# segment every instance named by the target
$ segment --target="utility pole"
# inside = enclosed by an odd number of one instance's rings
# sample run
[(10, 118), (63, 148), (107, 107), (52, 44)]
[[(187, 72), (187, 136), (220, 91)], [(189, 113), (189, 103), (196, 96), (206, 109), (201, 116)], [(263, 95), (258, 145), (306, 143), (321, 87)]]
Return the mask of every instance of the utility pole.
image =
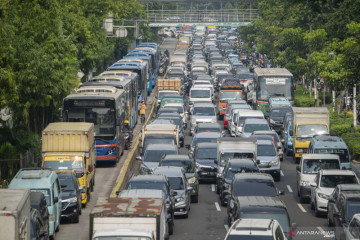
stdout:
[(353, 88), (353, 125), (354, 127), (357, 126), (357, 116), (356, 101), (356, 83)]
[[(333, 108), (333, 112), (335, 112), (335, 92), (336, 91), (332, 90), (332, 96)], [(330, 52), (329, 55), (331, 55), (331, 59), (333, 60), (334, 54), (334, 52)]]

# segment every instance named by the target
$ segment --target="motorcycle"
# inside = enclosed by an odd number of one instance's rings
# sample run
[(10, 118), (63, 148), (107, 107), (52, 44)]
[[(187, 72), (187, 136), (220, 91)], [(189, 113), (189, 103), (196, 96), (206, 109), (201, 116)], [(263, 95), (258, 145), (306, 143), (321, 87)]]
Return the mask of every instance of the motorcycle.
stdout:
[(132, 133), (130, 132), (125, 132), (124, 134), (125, 148), (126, 150), (130, 149), (131, 145), (132, 137)]
[(163, 76), (165, 73), (167, 69), (168, 61), (166, 57), (162, 57), (164, 58), (161, 58), (160, 63), (159, 70), (158, 72), (160, 76)]

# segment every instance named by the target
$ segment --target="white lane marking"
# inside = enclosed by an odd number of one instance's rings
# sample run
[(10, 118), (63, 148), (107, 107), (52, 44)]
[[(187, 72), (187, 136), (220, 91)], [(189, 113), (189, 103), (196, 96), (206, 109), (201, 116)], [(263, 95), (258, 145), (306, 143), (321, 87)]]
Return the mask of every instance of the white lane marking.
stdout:
[(323, 228), (321, 227), (317, 227), (318, 230), (322, 232), (325, 232)]
[(297, 204), (301, 211), (305, 213), (306, 212), (307, 212), (304, 207), (300, 204), (299, 203)]
[(227, 232), (229, 229), (228, 225), (224, 225), (224, 226)]
[(215, 189), (215, 184), (212, 184), (211, 187), (211, 189), (214, 193)]
[(218, 202), (215, 202), (215, 206), (217, 210), (217, 211), (221, 211), (221, 209)]
[(282, 170), (281, 171), (280, 169), (280, 174), (283, 178), (284, 174)]
[(286, 185), (290, 193), (294, 192), (293, 191), (290, 186), (291, 185)]
[(328, 238), (334, 237), (334, 231), (328, 231), (330, 230), (326, 231), (321, 227), (317, 227), (318, 230), (323, 233), (324, 237), (330, 237)]

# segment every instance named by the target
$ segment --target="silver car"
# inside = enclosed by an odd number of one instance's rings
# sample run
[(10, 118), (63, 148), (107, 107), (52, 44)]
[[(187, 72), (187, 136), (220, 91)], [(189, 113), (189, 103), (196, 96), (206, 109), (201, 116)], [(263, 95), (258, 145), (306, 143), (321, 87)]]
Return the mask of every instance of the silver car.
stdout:
[(190, 112), (190, 135), (194, 135), (195, 128), (198, 123), (216, 123), (217, 121), (214, 104), (210, 103), (194, 103), (193, 107), (191, 107)]
[(267, 173), (273, 176), (275, 182), (276, 181), (280, 181), (280, 168), (281, 170), (280, 164), (280, 160), (276, 149), (273, 142), (269, 140), (258, 140), (257, 143), (257, 158), (260, 162), (258, 165), (260, 172)]

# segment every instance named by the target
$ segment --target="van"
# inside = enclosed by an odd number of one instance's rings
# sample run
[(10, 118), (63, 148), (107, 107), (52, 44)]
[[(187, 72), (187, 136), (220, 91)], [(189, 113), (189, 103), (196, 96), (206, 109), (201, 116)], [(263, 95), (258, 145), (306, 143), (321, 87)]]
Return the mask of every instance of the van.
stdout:
[(240, 112), (237, 116), (235, 128), (235, 134), (236, 136), (240, 136), (243, 131), (243, 126), (245, 122), (245, 119), (249, 118), (254, 119), (264, 119), (264, 114), (259, 110), (255, 110), (253, 111), (246, 111)]
[(189, 106), (191, 107), (196, 102), (207, 102), (211, 103), (212, 101), (212, 92), (210, 88), (204, 88), (192, 87), (189, 92)]
[(19, 170), (8, 186), (9, 189), (29, 189), (33, 192), (40, 192), (44, 194), (48, 206), (49, 218), (49, 236), (55, 239), (55, 231), (58, 231), (60, 227), (61, 203), (62, 202), (61, 195), (61, 190), (59, 182), (58, 177), (55, 171), (45, 169), (35, 168), (25, 168)]
[(303, 154), (299, 164), (296, 168), (297, 188), (298, 195), (300, 199), (300, 202), (304, 202), (310, 198), (311, 192), (311, 188), (310, 183), (314, 181), (317, 173), (320, 169), (340, 169), (340, 161), (339, 156), (331, 154)]
[(340, 160), (340, 164), (342, 169), (350, 169), (351, 171), (351, 159), (348, 147), (341, 137), (333, 136), (328, 136), (325, 135), (321, 136), (315, 136), (310, 140), (309, 149), (308, 153), (321, 154), (335, 154), (339, 156)]

